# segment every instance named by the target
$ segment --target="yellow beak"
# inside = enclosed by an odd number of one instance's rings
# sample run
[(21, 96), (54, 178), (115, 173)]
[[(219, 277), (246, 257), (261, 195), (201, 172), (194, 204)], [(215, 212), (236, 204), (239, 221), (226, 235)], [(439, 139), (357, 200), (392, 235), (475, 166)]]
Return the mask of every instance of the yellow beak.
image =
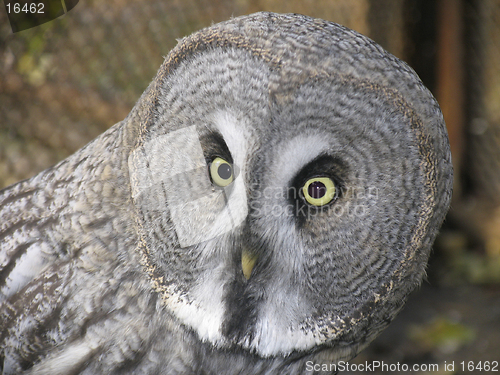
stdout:
[(247, 281), (250, 277), (253, 269), (256, 263), (258, 256), (246, 250), (243, 250), (242, 253), (241, 263), (244, 277), (245, 277)]

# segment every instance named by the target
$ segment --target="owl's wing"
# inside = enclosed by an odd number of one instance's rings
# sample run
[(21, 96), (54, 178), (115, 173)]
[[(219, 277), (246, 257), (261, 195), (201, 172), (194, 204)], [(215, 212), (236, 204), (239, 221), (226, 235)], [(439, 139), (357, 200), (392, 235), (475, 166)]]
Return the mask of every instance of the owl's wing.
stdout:
[[(0, 362), (3, 366), (4, 373), (10, 373), (30, 367), (32, 362), (36, 361), (39, 355), (51, 346), (47, 333), (52, 327), (47, 322), (52, 321), (57, 325), (57, 319), (54, 319), (65, 297), (64, 289), (67, 284), (71, 274), (68, 260), (64, 255), (63, 245), (53, 246), (47, 239), (47, 235), (56, 220), (55, 215), (49, 215), (41, 205), (47, 203), (50, 208), (51, 197), (47, 192), (35, 186), (36, 179), (22, 182), (0, 191), (0, 348)], [(22, 368), (16, 368), (20, 363)]]
[(54, 266), (50, 266), (39, 275), (30, 281), (16, 293), (4, 300), (0, 304), (0, 344), (3, 349), (0, 355), (0, 361), (3, 365), (4, 373), (16, 373), (29, 368), (40, 359), (41, 355), (46, 353), (57, 344), (57, 340), (48, 333), (52, 330), (58, 331), (58, 316), (65, 298), (64, 293), (60, 293), (64, 288), (70, 274), (67, 264), (63, 265), (58, 264)]
[[(149, 328), (156, 309), (156, 298), (150, 291), (149, 281), (144, 277), (139, 255), (135, 249), (138, 243), (135, 226), (130, 205), (130, 187), (127, 169), (127, 148), (123, 145), (122, 128), (119, 123), (67, 159), (31, 178), (0, 191), (0, 374), (18, 374), (24, 371), (39, 374), (66, 374), (81, 371), (82, 366), (92, 366), (91, 373), (108, 373), (122, 365), (122, 361), (140, 361), (148, 347), (144, 345), (157, 330)], [(91, 360), (95, 356), (106, 357), (108, 360)]]

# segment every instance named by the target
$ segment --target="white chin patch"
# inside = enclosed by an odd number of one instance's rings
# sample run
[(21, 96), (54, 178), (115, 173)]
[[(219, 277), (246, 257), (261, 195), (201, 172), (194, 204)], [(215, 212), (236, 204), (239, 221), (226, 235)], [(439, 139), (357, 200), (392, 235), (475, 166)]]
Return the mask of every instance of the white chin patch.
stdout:
[(306, 333), (300, 329), (291, 329), (291, 327), (283, 327), (282, 322), (278, 323), (261, 318), (257, 324), (255, 338), (249, 343), (248, 348), (256, 351), (261, 357), (267, 357), (281, 355), (287, 355), (294, 351), (304, 351), (322, 343), (319, 337), (310, 332)]
[[(173, 294), (166, 303), (167, 306), (182, 323), (191, 328), (196, 332), (200, 340), (211, 343), (219, 347), (223, 346), (223, 340), (220, 329), (224, 316), (224, 306), (222, 302), (222, 288), (219, 288), (211, 290), (195, 302), (191, 303), (185, 300), (183, 296), (179, 294)], [(194, 294), (199, 295), (199, 293)]]

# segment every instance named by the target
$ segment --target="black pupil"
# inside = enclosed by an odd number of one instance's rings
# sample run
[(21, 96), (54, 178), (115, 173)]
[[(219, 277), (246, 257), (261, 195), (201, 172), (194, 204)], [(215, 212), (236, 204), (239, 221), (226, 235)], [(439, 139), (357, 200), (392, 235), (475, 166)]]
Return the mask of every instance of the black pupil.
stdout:
[(308, 193), (312, 198), (317, 199), (322, 198), (326, 193), (326, 187), (322, 182), (318, 181), (315, 181), (309, 185), (308, 188)]
[(231, 177), (232, 173), (232, 169), (230, 165), (225, 163), (219, 166), (217, 172), (220, 177), (221, 178), (225, 180), (229, 179)]

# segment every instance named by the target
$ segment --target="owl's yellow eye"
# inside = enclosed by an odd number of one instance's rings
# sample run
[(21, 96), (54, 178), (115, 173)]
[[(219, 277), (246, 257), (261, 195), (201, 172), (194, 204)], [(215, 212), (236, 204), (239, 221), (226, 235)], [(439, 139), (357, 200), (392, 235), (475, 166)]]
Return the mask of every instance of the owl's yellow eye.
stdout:
[(334, 182), (330, 178), (324, 177), (315, 177), (308, 180), (304, 185), (302, 189), (303, 194), (306, 201), (312, 205), (317, 206), (322, 206), (327, 204), (333, 200), (335, 196), (336, 192), (336, 188)]
[(233, 181), (234, 177), (233, 169), (232, 165), (220, 157), (216, 157), (210, 165), (209, 172), (210, 170), (210, 176), (214, 184), (220, 187), (224, 187), (228, 185)]

